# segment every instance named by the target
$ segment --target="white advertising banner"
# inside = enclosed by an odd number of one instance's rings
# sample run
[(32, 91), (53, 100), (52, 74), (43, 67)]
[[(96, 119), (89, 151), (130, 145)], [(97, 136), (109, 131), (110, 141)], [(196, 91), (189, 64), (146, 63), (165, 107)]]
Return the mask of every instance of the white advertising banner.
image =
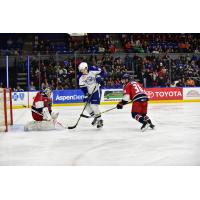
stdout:
[(28, 97), (27, 92), (12, 92), (12, 100), (13, 106), (20, 106), (27, 107), (28, 105)]
[(37, 91), (33, 91), (35, 92), (29, 92), (29, 105), (32, 106), (34, 99), (35, 95), (36, 97)]
[(120, 101), (122, 99), (123, 95), (123, 90), (121, 89), (103, 89), (102, 91), (101, 102), (107, 102)]
[(183, 88), (183, 100), (200, 100), (200, 87), (189, 87), (187, 88)]
[(12, 102), (14, 107), (20, 106), (24, 107), (28, 107), (28, 106), (32, 105), (33, 101), (34, 98), (37, 92), (35, 91), (33, 92), (12, 92)]

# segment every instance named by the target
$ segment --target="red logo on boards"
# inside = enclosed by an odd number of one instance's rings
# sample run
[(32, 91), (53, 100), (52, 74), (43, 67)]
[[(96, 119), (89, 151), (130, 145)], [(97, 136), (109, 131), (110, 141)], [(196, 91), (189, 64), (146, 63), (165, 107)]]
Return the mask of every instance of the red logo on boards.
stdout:
[(147, 93), (149, 98), (151, 99), (149, 100), (182, 100), (183, 98), (183, 89), (181, 88), (146, 88)]

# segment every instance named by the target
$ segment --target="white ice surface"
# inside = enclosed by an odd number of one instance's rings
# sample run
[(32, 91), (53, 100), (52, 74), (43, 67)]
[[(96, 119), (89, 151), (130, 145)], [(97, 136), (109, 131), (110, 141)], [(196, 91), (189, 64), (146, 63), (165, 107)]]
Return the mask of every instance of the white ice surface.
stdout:
[[(23, 132), (23, 125), (31, 119), (30, 109), (20, 109), (14, 110), (14, 125), (8, 133), (0, 133), (0, 165), (92, 165), (154, 165), (182, 165), (200, 165), (200, 103), (180, 103), (176, 104), (149, 104), (149, 115), (156, 126), (156, 130), (149, 130), (141, 134), (139, 123), (132, 119), (130, 112), (131, 108), (128, 104), (123, 110), (113, 110), (103, 115), (104, 123), (104, 127), (99, 130), (91, 125), (91, 119), (82, 119), (76, 129), (70, 130), (61, 130), (45, 132)], [(60, 112), (59, 121), (68, 125), (74, 125), (82, 109), (81, 105), (80, 107), (54, 107), (53, 109)], [(102, 111), (114, 106), (110, 105), (108, 106), (101, 106)]]

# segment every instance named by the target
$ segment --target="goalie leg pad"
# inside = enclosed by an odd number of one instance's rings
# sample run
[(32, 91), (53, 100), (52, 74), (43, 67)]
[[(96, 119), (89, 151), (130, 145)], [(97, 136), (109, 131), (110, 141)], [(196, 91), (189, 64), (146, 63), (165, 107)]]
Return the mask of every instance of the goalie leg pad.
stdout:
[(43, 120), (51, 120), (52, 118), (47, 107), (44, 107), (42, 113), (43, 111)]
[(24, 127), (24, 131), (44, 131), (55, 130), (55, 124), (53, 120), (49, 121), (32, 121), (27, 123)]

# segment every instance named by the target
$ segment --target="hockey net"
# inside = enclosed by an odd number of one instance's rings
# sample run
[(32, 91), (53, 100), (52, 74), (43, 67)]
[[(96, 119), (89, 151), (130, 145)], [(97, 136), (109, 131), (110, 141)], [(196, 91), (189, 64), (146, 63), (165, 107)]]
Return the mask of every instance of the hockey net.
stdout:
[(0, 89), (0, 132), (7, 132), (8, 130), (8, 125), (12, 125), (13, 124), (13, 120), (12, 103), (12, 93), (11, 89), (1, 88)]

